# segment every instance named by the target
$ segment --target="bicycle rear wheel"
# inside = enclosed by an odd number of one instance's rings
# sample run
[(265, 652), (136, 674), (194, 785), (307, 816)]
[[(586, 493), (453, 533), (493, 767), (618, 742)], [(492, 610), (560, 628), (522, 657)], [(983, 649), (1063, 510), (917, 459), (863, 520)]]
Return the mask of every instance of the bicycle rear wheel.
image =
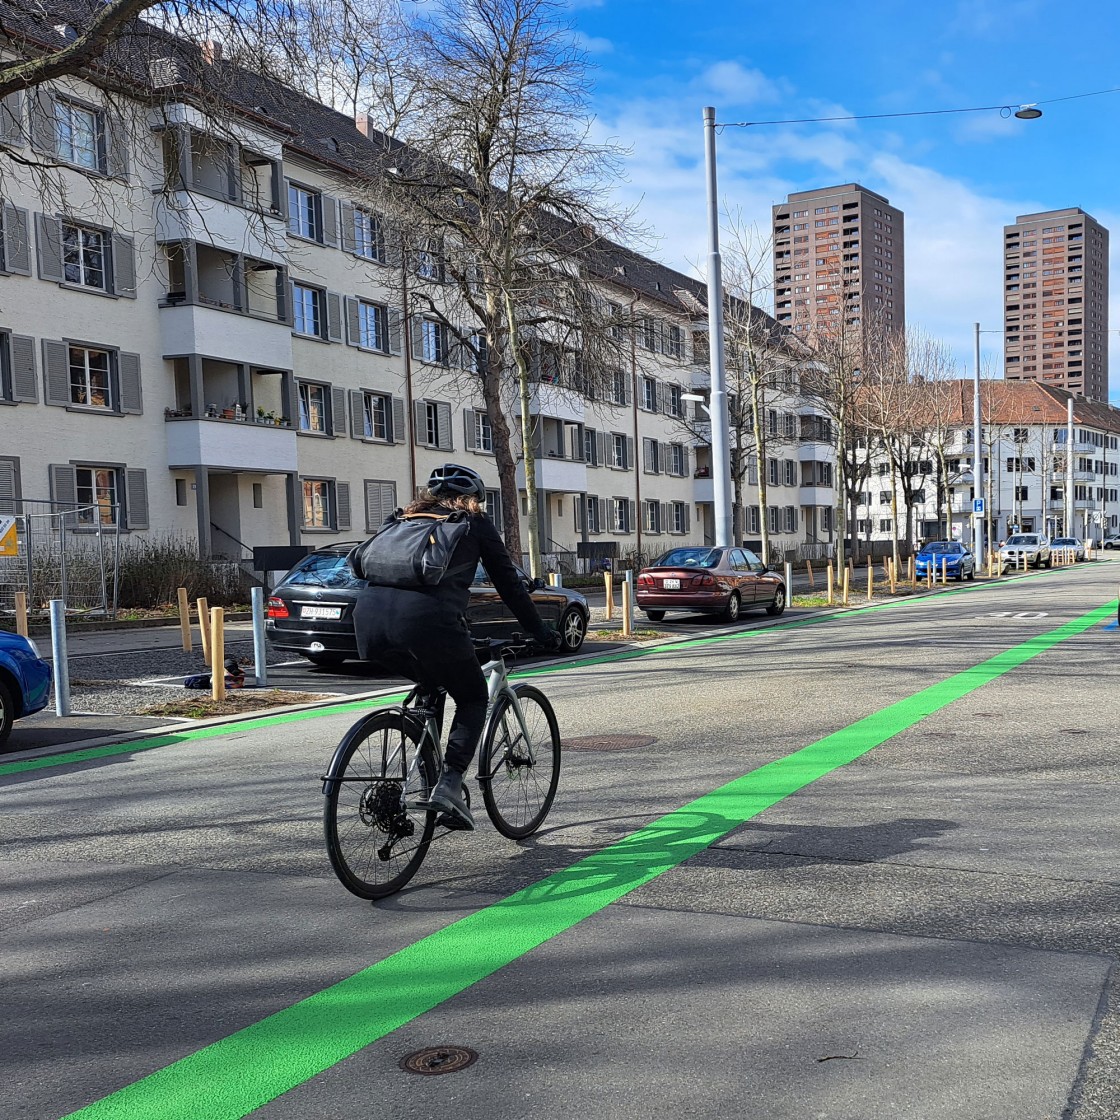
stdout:
[(498, 699), (487, 728), (480, 754), (479, 779), (487, 812), (496, 829), (508, 838), (521, 839), (536, 831), (545, 818), (555, 797), (559, 779), (561, 755), (560, 740), (555, 714), (547, 698), (530, 684), (513, 685), (524, 721), (524, 730), (509, 696), (503, 695)]
[(329, 858), (336, 875), (347, 889), (363, 899), (378, 899), (399, 891), (414, 875), (424, 858), (433, 833), (435, 815), (414, 805), (427, 799), (439, 773), (435, 754), (425, 736), (422, 745), (412, 724), (398, 710), (369, 713), (352, 726), (338, 746), (324, 782), (324, 831)]

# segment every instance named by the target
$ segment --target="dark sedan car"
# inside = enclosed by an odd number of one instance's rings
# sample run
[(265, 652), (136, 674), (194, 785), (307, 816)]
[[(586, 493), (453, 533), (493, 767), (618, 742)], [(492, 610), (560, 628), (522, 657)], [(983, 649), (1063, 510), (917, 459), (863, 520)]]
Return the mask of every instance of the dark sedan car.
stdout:
[(786, 607), (787, 591), (782, 577), (769, 569), (754, 553), (742, 548), (689, 547), (671, 550), (639, 573), (636, 588), (637, 605), (652, 621), (661, 621), (668, 609), (718, 614), (729, 622), (737, 620), (742, 610), (763, 608), (771, 615), (781, 615)]
[[(338, 664), (358, 657), (353, 625), (353, 612), (358, 591), (366, 584), (354, 576), (345, 560), (355, 541), (326, 547), (308, 555), (286, 574), (268, 599), (266, 633), (273, 648), (295, 652), (320, 665)], [(525, 576), (533, 600), (546, 623), (559, 629), (564, 653), (574, 653), (581, 648), (588, 628), (589, 609), (583, 596), (571, 590), (535, 585)], [(473, 635), (480, 638), (503, 638), (519, 631), (520, 627), (479, 564), (471, 594), (467, 618)]]
[(30, 715), (44, 708), (48, 703), (51, 680), (51, 666), (39, 656), (38, 648), (28, 639), (10, 632), (0, 631), (0, 748), (9, 737), (14, 720)]

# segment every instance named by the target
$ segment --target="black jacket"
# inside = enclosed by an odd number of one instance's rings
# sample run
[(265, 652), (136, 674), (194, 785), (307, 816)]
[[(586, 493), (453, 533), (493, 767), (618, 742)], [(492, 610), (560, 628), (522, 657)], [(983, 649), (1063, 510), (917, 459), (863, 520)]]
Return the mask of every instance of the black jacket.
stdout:
[(456, 547), (445, 575), (438, 585), (414, 589), (376, 588), (379, 594), (396, 596), (394, 607), (407, 610), (408, 599), (412, 596), (418, 610), (426, 612), (437, 606), (456, 618), (466, 615), (478, 563), (482, 563), (499, 594), (529, 635), (539, 640), (547, 640), (549, 632), (534, 604), (520, 574), (514, 565), (504, 543), (487, 514), (468, 514), (470, 528)]

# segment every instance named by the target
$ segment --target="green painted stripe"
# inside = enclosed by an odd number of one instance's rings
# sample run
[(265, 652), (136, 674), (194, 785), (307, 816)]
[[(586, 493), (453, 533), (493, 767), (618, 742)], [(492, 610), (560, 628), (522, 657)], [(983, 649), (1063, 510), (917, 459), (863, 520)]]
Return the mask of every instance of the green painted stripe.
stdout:
[[(346, 701), (298, 711), (194, 729), (148, 738), (140, 738), (26, 760), (0, 764), (0, 777), (41, 769), (67, 765), (123, 754), (139, 753), (164, 746), (208, 739), (224, 735), (233, 729), (249, 731), (265, 727), (341, 714), (351, 711), (366, 711), (401, 701), (405, 693), (354, 702)], [(641, 648), (583, 658), (574, 663), (521, 670), (511, 674), (512, 678), (540, 676), (708, 646), (730, 641), (748, 640), (779, 631), (788, 631), (882, 611), (916, 605), (988, 586), (971, 584), (859, 608), (842, 609), (830, 614), (811, 616), (750, 631), (736, 631), (694, 639), (687, 638), (659, 644), (651, 648)], [(1034, 578), (1045, 573), (1039, 572), (1021, 578)]]
[(765, 765), (699, 798), (581, 861), (440, 930), (344, 980), (200, 1050), (67, 1116), (71, 1120), (238, 1120), (445, 1001), (696, 854), (764, 810), (1064, 640), (1094, 626), (1116, 609), (1115, 601), (974, 666), (867, 717), (788, 756)]

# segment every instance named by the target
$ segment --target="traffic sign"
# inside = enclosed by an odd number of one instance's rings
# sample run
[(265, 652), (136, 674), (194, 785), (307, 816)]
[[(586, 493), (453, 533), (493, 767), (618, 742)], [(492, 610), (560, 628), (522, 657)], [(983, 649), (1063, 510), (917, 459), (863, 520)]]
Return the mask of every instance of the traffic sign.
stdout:
[(983, 515), (985, 511), (985, 498), (973, 498), (973, 513), (976, 515)]
[(0, 516), (0, 557), (12, 557), (18, 555), (18, 541), (15, 518), (10, 516)]

